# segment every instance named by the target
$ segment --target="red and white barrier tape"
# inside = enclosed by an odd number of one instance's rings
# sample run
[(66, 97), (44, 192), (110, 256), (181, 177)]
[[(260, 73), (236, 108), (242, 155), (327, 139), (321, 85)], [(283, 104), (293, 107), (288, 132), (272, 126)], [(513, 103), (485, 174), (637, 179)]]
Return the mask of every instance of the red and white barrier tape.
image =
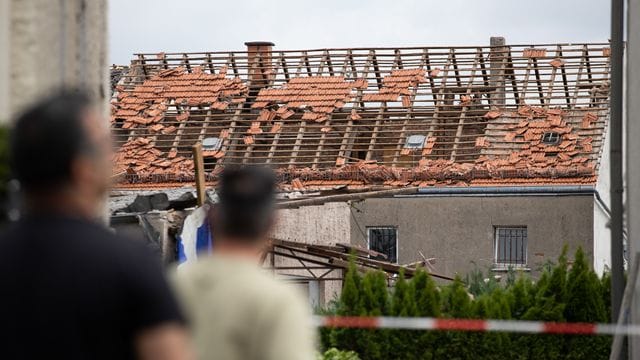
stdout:
[(640, 335), (640, 325), (623, 325), (596, 323), (567, 323), (551, 322), (504, 320), (451, 319), (404, 317), (349, 317), (315, 316), (313, 320), (315, 325), (319, 327), (346, 328), (377, 329), (433, 330), (442, 330), (494, 332), (534, 333), (557, 334), (590, 335), (613, 335), (617, 334), (634, 335)]

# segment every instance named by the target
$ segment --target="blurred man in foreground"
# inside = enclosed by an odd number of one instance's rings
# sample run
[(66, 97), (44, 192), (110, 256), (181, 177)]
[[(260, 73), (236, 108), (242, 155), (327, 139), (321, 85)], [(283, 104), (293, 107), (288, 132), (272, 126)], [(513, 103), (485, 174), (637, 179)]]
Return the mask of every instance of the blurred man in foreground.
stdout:
[(264, 250), (269, 232), (274, 222), (274, 209), (275, 177), (267, 169), (255, 167), (246, 167), (235, 169), (227, 169), (223, 172), (218, 193), (220, 201), (211, 211), (211, 220), (213, 236), (213, 255), (197, 262), (184, 264), (177, 272), (176, 283), (193, 327), (193, 333), (198, 357), (202, 359), (247, 360), (305, 360), (314, 358), (313, 335), (308, 307), (298, 293), (287, 285), (279, 282), (259, 268), (260, 255)]
[(0, 337), (0, 359), (184, 359), (188, 353), (186, 333), (183, 327), (183, 318), (164, 278), (160, 264), (152, 258), (140, 244), (118, 237), (96, 221), (100, 217), (111, 174), (111, 144), (107, 123), (92, 107), (88, 98), (80, 94), (63, 92), (42, 100), (18, 118), (11, 135), (10, 154), (13, 172), (24, 190), (26, 209), (23, 219), (7, 228), (0, 236), (0, 314), (2, 333)]

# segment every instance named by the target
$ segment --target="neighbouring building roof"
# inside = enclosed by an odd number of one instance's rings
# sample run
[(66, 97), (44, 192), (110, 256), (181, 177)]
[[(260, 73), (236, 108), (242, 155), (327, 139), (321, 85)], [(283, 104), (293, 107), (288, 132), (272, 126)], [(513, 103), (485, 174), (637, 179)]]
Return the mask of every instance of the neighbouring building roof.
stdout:
[(116, 173), (122, 174), (122, 186), (162, 187), (194, 179), (191, 147), (206, 138), (219, 137), (221, 146), (205, 151), (209, 181), (214, 179), (221, 167), (231, 164), (266, 164), (275, 167), (285, 188), (301, 189), (347, 185), (351, 187), (429, 185), (502, 184), (595, 183), (608, 117), (609, 69), (609, 44), (567, 44), (526, 46), (335, 49), (292, 51), (272, 50), (271, 45), (249, 46), (248, 52), (231, 52), (137, 54), (128, 71), (119, 81), (112, 102), (112, 127), (119, 149), (116, 160)]

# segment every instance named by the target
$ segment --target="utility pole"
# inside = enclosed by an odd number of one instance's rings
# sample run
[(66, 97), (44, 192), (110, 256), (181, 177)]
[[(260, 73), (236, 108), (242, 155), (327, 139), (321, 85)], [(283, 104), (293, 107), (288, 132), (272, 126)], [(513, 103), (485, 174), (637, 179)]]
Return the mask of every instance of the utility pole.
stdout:
[(612, 315), (612, 322), (617, 321), (620, 309), (624, 288), (623, 239), (623, 173), (622, 169), (623, 157), (622, 151), (623, 139), (623, 60), (624, 46), (623, 42), (624, 20), (624, 0), (612, 0), (611, 13), (611, 76), (610, 99), (610, 160), (611, 224), (611, 251), (612, 281), (611, 285)]
[[(627, 0), (627, 18), (626, 75), (626, 120), (625, 124), (626, 142), (626, 201), (628, 232), (629, 259), (634, 259), (636, 254), (640, 251), (640, 164), (636, 155), (640, 152), (640, 144), (637, 140), (640, 135), (640, 85), (640, 0)], [(630, 322), (635, 325), (640, 324), (640, 291), (637, 286), (633, 288), (630, 310)], [(632, 336), (629, 340), (630, 348), (630, 359), (640, 359), (640, 339)], [(633, 263), (628, 267), (633, 270)]]

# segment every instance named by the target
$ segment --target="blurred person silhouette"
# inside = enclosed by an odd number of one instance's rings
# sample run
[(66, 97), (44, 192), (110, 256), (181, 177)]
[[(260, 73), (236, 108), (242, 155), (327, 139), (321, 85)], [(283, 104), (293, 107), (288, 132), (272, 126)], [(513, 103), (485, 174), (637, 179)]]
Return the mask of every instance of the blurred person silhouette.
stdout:
[(2, 333), (0, 337), (0, 358), (9, 359), (184, 359), (189, 357), (188, 339), (183, 317), (164, 275), (160, 263), (150, 255), (141, 243), (120, 238), (98, 222), (104, 210), (102, 204), (110, 185), (112, 146), (107, 122), (92, 105), (88, 97), (79, 92), (60, 91), (38, 102), (17, 118), (10, 136), (10, 160), (13, 174), (19, 182), (24, 193), (25, 213), (21, 219), (6, 228), (0, 236), (0, 314)]
[(287, 284), (280, 282), (260, 268), (260, 260), (268, 240), (268, 235), (274, 223), (275, 215), (274, 205), (276, 184), (274, 174), (267, 168), (252, 166), (225, 169), (221, 175), (218, 191), (219, 201), (209, 213), (213, 236), (212, 255), (181, 265), (175, 275), (175, 284), (191, 325), (196, 352), (198, 359), (251, 360), (301, 360), (312, 359), (314, 355), (314, 338), (313, 329), (310, 325), (310, 309), (301, 295)]

